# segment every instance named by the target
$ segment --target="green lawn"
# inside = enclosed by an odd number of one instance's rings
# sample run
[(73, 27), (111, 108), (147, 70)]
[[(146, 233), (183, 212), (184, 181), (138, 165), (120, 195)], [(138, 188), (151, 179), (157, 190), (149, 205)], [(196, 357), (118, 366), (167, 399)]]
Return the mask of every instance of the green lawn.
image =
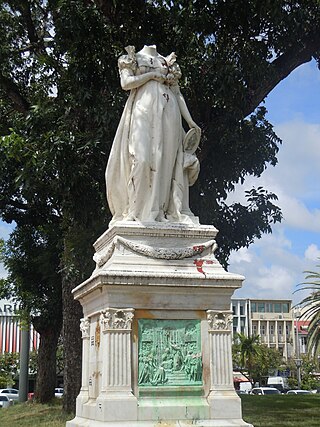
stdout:
[[(272, 396), (252, 396), (242, 395), (241, 398), (243, 406), (243, 419), (257, 427), (320, 427), (320, 394), (317, 395), (303, 396), (296, 395), (284, 396), (280, 395)], [(34, 403), (16, 404), (8, 409), (0, 409), (0, 427), (65, 427), (66, 421), (74, 417), (62, 415), (60, 400), (51, 405), (42, 405)]]
[(61, 401), (57, 399), (50, 405), (47, 404), (43, 405), (31, 402), (14, 404), (13, 406), (4, 409), (0, 409), (0, 427), (60, 427), (64, 426), (65, 427), (66, 421), (72, 419), (72, 415), (67, 416), (62, 413), (61, 405)]
[(244, 420), (252, 424), (256, 427), (320, 427), (320, 394), (315, 395), (279, 395), (261, 396), (241, 395), (243, 410), (243, 416)]

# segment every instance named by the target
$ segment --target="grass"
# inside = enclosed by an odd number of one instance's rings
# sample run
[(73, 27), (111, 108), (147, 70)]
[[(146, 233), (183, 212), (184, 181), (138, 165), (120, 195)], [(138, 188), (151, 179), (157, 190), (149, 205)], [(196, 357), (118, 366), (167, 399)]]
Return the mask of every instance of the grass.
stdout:
[(261, 396), (242, 395), (241, 398), (243, 410), (243, 419), (257, 427), (320, 427), (320, 394), (315, 395), (283, 395)]
[(0, 426), (3, 427), (65, 427), (66, 421), (72, 419), (73, 415), (66, 415), (62, 412), (61, 401), (57, 399), (51, 404), (39, 404), (31, 402), (21, 403), (17, 403), (8, 408), (0, 409)]
[[(241, 398), (243, 409), (243, 419), (257, 427), (320, 427), (320, 394), (317, 395), (296, 395), (256, 396), (242, 395)], [(66, 421), (72, 419), (72, 415), (67, 416), (62, 413), (61, 406), (61, 400), (52, 404), (41, 405), (36, 403), (20, 403), (5, 409), (0, 409), (0, 427), (65, 427)]]

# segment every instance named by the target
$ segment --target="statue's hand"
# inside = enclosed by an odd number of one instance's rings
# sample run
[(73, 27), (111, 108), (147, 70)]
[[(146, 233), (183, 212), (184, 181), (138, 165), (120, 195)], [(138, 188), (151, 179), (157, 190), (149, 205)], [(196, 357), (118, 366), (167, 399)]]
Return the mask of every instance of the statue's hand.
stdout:
[(191, 130), (193, 127), (196, 131), (197, 132), (201, 134), (201, 128), (192, 120), (188, 122), (188, 124)]
[(166, 81), (165, 83), (170, 86), (177, 84), (176, 78), (175, 78), (174, 74), (170, 73), (166, 75)]
[(167, 77), (158, 71), (154, 71), (156, 72), (152, 72), (152, 74), (151, 79), (152, 79), (158, 82), (163, 83), (165, 82), (166, 78)]

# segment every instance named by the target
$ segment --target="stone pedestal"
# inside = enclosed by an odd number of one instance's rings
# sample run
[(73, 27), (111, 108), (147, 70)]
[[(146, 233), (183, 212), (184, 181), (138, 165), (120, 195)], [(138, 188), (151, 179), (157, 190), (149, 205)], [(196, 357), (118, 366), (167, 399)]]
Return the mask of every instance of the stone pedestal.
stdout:
[(134, 222), (126, 222), (110, 227), (95, 243), (95, 254), (96, 268), (91, 277), (74, 290), (74, 296), (83, 305), (84, 317), (81, 322), (83, 345), (82, 387), (77, 400), (76, 418), (66, 423), (68, 427), (121, 427), (190, 426), (209, 427), (250, 426), (242, 420), (241, 402), (233, 387), (231, 347), (232, 315), (229, 309), (232, 293), (241, 286), (244, 277), (226, 272), (214, 257), (216, 230), (213, 226), (187, 226), (171, 224), (141, 224)]

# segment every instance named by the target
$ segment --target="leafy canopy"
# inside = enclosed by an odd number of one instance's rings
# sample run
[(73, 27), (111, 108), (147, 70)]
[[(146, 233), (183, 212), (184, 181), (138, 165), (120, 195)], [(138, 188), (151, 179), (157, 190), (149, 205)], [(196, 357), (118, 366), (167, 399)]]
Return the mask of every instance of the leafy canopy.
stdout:
[[(260, 176), (268, 165), (275, 165), (280, 142), (266, 118), (266, 111), (261, 102), (274, 86), (300, 64), (318, 57), (319, 42), (319, 9), (316, 1), (299, 2), (279, 1), (260, 2), (192, 1), (170, 2), (130, 1), (126, 2), (90, 1), (45, 1), (29, 2), (20, 0), (3, 2), (0, 16), (2, 32), (1, 56), (3, 65), (0, 80), (2, 141), (1, 182), (2, 195), (0, 201), (3, 218), (8, 221), (40, 222), (49, 217), (79, 222), (88, 226), (94, 214), (105, 227), (109, 217), (104, 195), (104, 169), (125, 98), (119, 86), (116, 60), (128, 43), (140, 47), (145, 43), (156, 43), (160, 52), (176, 51), (183, 71), (183, 90), (191, 111), (204, 132), (200, 151), (201, 175), (191, 193), (191, 205), (203, 223), (214, 223), (220, 230), (220, 259), (225, 263), (231, 250), (246, 246), (265, 232), (271, 232), (271, 224), (281, 220), (281, 213), (274, 203), (276, 196), (260, 188), (249, 191), (246, 204), (227, 205), (225, 199), (234, 186), (250, 175)], [(104, 228), (96, 224), (95, 230)]]

